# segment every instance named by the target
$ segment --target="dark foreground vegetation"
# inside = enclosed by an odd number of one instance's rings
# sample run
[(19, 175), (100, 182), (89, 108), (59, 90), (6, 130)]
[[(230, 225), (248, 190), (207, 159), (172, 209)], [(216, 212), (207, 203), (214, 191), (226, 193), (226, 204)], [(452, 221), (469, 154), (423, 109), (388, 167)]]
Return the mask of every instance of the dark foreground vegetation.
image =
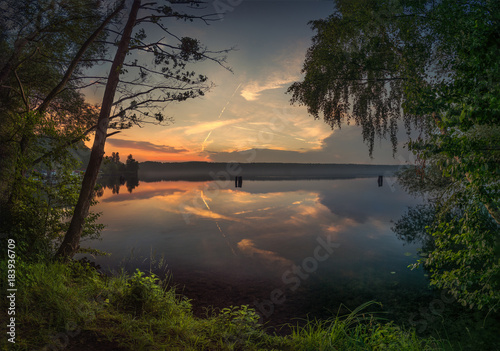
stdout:
[[(207, 77), (188, 69), (192, 64), (206, 60), (225, 66), (224, 55), (228, 50), (210, 51), (196, 39), (170, 33), (162, 23), (174, 20), (209, 22), (214, 19), (188, 8), (185, 14), (176, 6), (200, 1), (172, 1), (172, 7), (140, 0), (103, 2), (98, 0), (46, 1), (3, 1), (0, 22), (0, 236), (16, 243), (16, 343), (7, 344), (5, 331), (0, 341), (3, 349), (67, 349), (192, 350), (416, 350), (444, 349), (450, 343), (418, 338), (411, 332), (391, 324), (382, 324), (361, 310), (333, 321), (313, 322), (285, 337), (266, 334), (255, 313), (244, 306), (209, 312), (206, 319), (194, 318), (188, 301), (157, 284), (156, 278), (141, 275), (105, 277), (70, 260), (79, 250), (81, 239), (98, 237), (101, 227), (89, 207), (95, 202), (96, 184), (107, 138), (123, 129), (148, 122), (165, 125), (170, 120), (160, 111), (168, 102), (183, 102), (204, 95), (212, 86)], [(334, 14), (311, 23), (315, 34), (303, 68), (304, 79), (289, 88), (293, 103), (306, 105), (310, 113), (336, 128), (350, 121), (360, 126), (370, 153), (377, 138), (389, 138), (396, 153), (398, 124), (404, 124), (408, 132), (415, 131), (420, 135), (407, 144), (416, 157), (417, 171), (403, 171), (399, 176), (408, 191), (430, 194), (428, 207), (410, 210), (396, 228), (401, 237), (423, 241), (423, 257), (415, 264), (429, 271), (431, 285), (449, 291), (462, 305), (494, 315), (500, 305), (500, 64), (500, 3), (496, 0), (389, 1), (361, 0), (336, 0)], [(93, 134), (95, 139), (83, 179), (73, 173), (81, 167), (69, 150)], [(88, 103), (81, 90), (97, 83), (106, 87), (101, 106)], [(146, 24), (158, 27), (172, 42), (171, 46), (147, 37)], [(104, 62), (112, 64), (107, 77), (95, 77), (86, 69)], [(149, 68), (129, 54), (140, 49), (154, 65)], [(44, 182), (41, 170), (56, 170), (57, 181)], [(1, 284), (6, 284), (7, 266), (3, 246), (1, 263)], [(7, 325), (4, 317), (8, 300), (1, 298), (2, 325)]]
[[(293, 327), (291, 335), (282, 336), (266, 331), (266, 327), (259, 323), (259, 317), (254, 310), (245, 306), (228, 307), (221, 310), (207, 310), (205, 319), (193, 316), (190, 301), (153, 275), (148, 276), (139, 271), (132, 275), (123, 273), (113, 276), (100, 275), (94, 268), (76, 261), (69, 264), (49, 263), (21, 264), (17, 271), (18, 288), (16, 322), (17, 328), (16, 343), (7, 345), (5, 336), (1, 341), (4, 350), (241, 350), (438, 350), (453, 349), (449, 343), (431, 338), (425, 339), (416, 336), (415, 331), (404, 329), (370, 314), (371, 301), (348, 314), (325, 321), (311, 321), (303, 327)], [(1, 262), (2, 269), (6, 263)]]

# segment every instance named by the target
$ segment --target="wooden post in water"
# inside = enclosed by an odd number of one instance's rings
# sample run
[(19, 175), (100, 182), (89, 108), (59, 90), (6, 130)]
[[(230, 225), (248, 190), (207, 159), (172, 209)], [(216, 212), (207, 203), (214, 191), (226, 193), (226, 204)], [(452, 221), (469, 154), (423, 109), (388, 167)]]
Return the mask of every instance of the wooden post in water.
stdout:
[(383, 177), (381, 174), (378, 178), (378, 186), (381, 187), (383, 186)]
[(241, 188), (242, 186), (242, 176), (239, 176), (238, 179), (238, 187)]

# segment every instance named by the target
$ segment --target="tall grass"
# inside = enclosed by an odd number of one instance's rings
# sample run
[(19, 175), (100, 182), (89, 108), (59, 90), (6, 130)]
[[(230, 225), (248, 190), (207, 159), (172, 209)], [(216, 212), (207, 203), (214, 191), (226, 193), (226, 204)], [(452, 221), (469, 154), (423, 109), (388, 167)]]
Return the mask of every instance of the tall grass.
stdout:
[[(102, 340), (127, 350), (338, 350), (444, 350), (443, 343), (433, 339), (420, 339), (411, 331), (406, 331), (392, 324), (383, 324), (381, 320), (365, 312), (374, 302), (364, 304), (347, 315), (324, 321), (310, 321), (303, 327), (294, 327), (291, 335), (283, 336), (266, 333), (255, 311), (247, 306), (233, 306), (219, 310), (212, 309), (205, 318), (194, 317), (189, 299), (177, 294), (174, 288), (167, 287), (154, 275), (146, 275), (138, 270), (132, 275), (121, 272), (113, 276), (101, 276), (93, 269), (77, 263), (66, 264), (56, 263), (36, 263), (19, 267), (17, 272), (18, 294), (16, 317), (17, 329), (16, 345), (1, 344), (3, 349), (16, 350), (56, 350), (75, 342), (82, 334), (92, 335), (93, 340)], [(1, 343), (7, 341), (3, 336)]]
[(338, 317), (328, 320), (319, 320), (309, 321), (305, 326), (294, 328), (292, 332), (292, 339), (297, 350), (406, 350), (410, 351), (433, 350), (440, 350), (444, 349), (444, 342), (430, 338), (428, 339), (422, 339), (418, 338), (413, 330), (407, 331), (391, 323), (384, 324), (382, 319), (372, 314), (366, 315), (363, 311), (374, 304), (380, 304), (373, 301), (369, 301), (358, 307), (345, 316)]

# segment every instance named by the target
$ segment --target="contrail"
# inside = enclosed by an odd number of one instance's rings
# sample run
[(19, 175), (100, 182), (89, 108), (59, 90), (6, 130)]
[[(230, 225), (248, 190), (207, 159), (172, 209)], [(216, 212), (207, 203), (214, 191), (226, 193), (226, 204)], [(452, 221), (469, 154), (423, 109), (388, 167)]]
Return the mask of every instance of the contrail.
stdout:
[[(220, 227), (218, 222), (219, 221), (215, 220), (216, 225), (218, 229), (222, 235), (226, 242), (228, 246), (232, 252), (234, 256), (238, 256), (237, 255), (235, 251), (231, 245), (228, 239)], [(202, 201), (203, 201), (209, 211), (212, 212), (212, 211), (205, 199), (203, 192), (203, 190), (201, 190), (201, 193), (200, 193)]]
[[(221, 111), (217, 119), (220, 119), (225, 110), (236, 93), (242, 84), (241, 82), (236, 88), (231, 96), (228, 100), (226, 104)], [(202, 146), (202, 152), (204, 151), (206, 143), (214, 129), (212, 129), (204, 140)]]

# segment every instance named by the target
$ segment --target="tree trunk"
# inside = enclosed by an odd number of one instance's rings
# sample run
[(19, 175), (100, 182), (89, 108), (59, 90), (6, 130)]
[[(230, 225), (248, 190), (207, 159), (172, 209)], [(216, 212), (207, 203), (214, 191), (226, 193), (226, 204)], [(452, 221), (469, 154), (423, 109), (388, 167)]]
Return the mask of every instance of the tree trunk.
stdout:
[(137, 14), (141, 5), (141, 0), (134, 0), (132, 7), (119, 44), (109, 73), (98, 120), (98, 124), (88, 166), (84, 176), (80, 193), (70, 225), (62, 243), (57, 252), (55, 257), (61, 257), (64, 259), (68, 259), (74, 256), (78, 249), (81, 235), (85, 221), (89, 211), (100, 166), (103, 158), (110, 113), (113, 103), (116, 90), (119, 80), (120, 71), (128, 51), (132, 32), (136, 22)]

